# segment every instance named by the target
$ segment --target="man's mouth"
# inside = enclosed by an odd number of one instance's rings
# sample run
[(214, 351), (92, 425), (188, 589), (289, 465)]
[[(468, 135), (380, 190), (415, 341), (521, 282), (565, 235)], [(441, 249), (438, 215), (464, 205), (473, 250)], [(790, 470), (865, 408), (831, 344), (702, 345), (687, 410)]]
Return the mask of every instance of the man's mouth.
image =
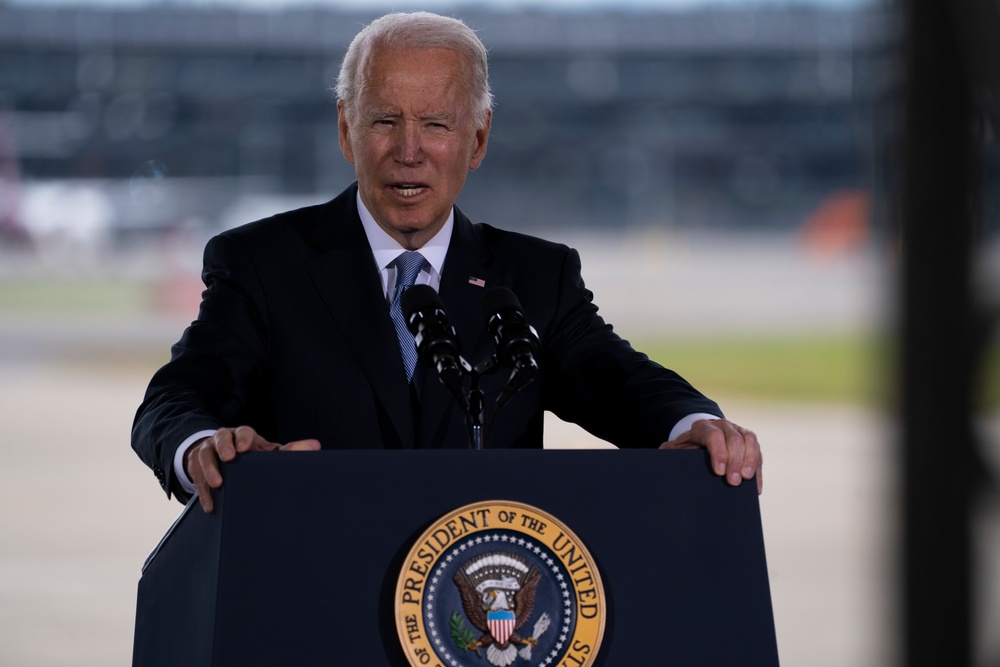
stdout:
[(392, 189), (402, 196), (406, 197), (410, 197), (418, 195), (426, 189), (425, 185), (413, 183), (402, 183), (398, 184), (392, 184)]

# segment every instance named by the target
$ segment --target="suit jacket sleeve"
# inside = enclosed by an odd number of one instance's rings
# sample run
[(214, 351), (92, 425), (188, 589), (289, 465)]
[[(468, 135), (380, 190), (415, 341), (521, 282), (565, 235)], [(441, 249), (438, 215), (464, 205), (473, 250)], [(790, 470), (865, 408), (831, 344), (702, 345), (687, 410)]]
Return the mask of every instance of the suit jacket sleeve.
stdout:
[(254, 267), (236, 241), (224, 234), (211, 240), (205, 249), (203, 277), (206, 286), (198, 318), (172, 348), (170, 361), (153, 376), (133, 424), (132, 445), (142, 460), (152, 468), (168, 496), (173, 493), (183, 500), (188, 497), (174, 478), (172, 462), (176, 449), (185, 438), (196, 432), (245, 422), (245, 416), (254, 410), (253, 400), (265, 369), (264, 360), (268, 349), (267, 326), (268, 314)]
[(560, 274), (559, 300), (542, 341), (542, 367), (547, 368), (544, 399), (547, 408), (564, 420), (577, 423), (593, 434), (620, 447), (655, 447), (664, 442), (674, 425), (687, 415), (701, 412), (723, 416), (719, 406), (696, 390), (678, 374), (652, 361), (619, 336), (599, 314), (591, 293), (583, 283), (579, 254), (569, 248), (564, 256)]

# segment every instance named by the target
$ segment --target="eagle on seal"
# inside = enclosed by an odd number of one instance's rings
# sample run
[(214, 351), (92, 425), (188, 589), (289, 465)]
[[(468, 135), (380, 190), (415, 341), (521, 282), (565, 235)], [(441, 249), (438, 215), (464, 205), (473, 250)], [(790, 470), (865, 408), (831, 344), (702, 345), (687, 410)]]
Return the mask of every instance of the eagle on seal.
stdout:
[(540, 574), (536, 568), (517, 556), (500, 552), (493, 552), (479, 557), (469, 562), (454, 575), (453, 580), (459, 590), (465, 614), (474, 627), (482, 633), (480, 639), (468, 643), (464, 648), (478, 653), (479, 648), (485, 648), (487, 661), (498, 667), (507, 667), (517, 659), (517, 646), (534, 647), (539, 641), (533, 637), (524, 637), (518, 632), (532, 616)]

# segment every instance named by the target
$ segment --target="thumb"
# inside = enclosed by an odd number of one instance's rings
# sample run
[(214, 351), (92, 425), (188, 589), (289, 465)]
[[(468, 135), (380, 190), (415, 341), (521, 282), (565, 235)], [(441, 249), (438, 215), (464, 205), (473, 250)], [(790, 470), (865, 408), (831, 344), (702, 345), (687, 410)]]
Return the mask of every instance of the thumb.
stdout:
[(695, 449), (699, 447), (699, 445), (693, 441), (690, 430), (681, 434), (673, 440), (665, 442), (660, 445), (659, 449), (671, 450), (688, 449)]
[(321, 446), (320, 442), (315, 439), (305, 439), (307, 440), (302, 440), (290, 442), (278, 448), (279, 451), (316, 451), (320, 450)]

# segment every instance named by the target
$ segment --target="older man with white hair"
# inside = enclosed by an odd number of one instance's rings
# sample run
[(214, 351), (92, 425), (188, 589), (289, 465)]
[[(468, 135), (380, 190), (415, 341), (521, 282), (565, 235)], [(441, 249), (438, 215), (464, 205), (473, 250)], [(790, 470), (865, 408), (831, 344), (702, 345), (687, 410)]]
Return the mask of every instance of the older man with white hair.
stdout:
[[(198, 317), (173, 348), (172, 359), (154, 375), (133, 425), (132, 444), (168, 493), (185, 500), (196, 492), (205, 511), (213, 511), (212, 490), (222, 485), (222, 463), (252, 451), (372, 448), (467, 448), (467, 415), (437, 378), (412, 366), (414, 338), (399, 323), (399, 294), (413, 285), (429, 285), (440, 294), (450, 321), (470, 358), (487, 358), (494, 344), (479, 310), (485, 288), (503, 287), (515, 292), (537, 333), (537, 377), (508, 401), (491, 425), (490, 447), (542, 448), (545, 409), (620, 447), (708, 448), (713, 470), (734, 485), (755, 477), (761, 486), (761, 453), (755, 434), (725, 419), (718, 406), (677, 375), (637, 352), (600, 317), (581, 276), (578, 252), (568, 247), (469, 220), (454, 204), (467, 178), (484, 160), (493, 116), (486, 49), (472, 30), (456, 19), (418, 12), (387, 14), (364, 28), (350, 44), (337, 82), (339, 143), (345, 158), (355, 167), (357, 180), (330, 202), (276, 215), (220, 234), (206, 245), (203, 275), (206, 288)], [(494, 398), (504, 390), (503, 376), (482, 377), (483, 395)]]

